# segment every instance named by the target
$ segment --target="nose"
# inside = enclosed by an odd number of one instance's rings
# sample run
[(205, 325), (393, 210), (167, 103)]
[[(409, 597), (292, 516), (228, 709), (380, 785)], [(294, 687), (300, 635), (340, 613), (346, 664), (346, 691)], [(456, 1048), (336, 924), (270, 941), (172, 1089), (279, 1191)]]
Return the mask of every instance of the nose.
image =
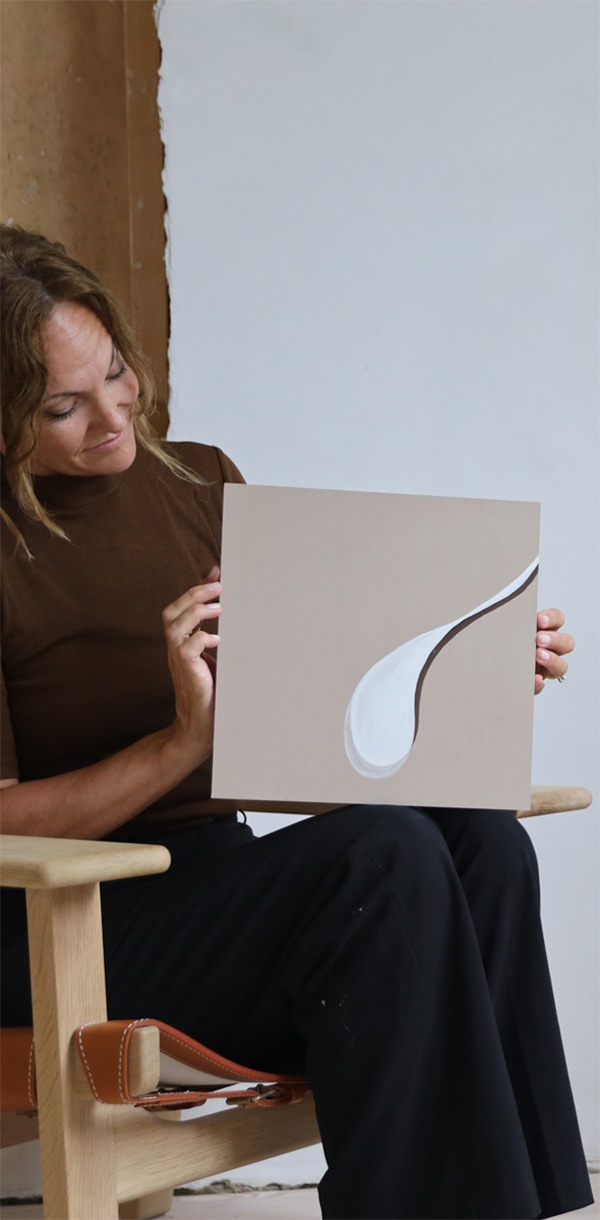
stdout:
[(114, 393), (107, 389), (97, 397), (93, 417), (93, 425), (97, 431), (108, 431), (114, 433), (122, 431), (131, 410), (131, 405), (128, 401), (122, 403), (115, 399)]

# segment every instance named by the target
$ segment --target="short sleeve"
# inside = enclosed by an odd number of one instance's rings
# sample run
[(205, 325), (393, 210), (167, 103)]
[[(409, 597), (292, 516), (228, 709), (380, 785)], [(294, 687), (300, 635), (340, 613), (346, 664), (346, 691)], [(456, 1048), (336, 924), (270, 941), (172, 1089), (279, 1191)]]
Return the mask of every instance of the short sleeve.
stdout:
[(224, 483), (245, 483), (245, 479), (233, 461), (217, 447), (216, 452), (221, 469)]
[(8, 698), (4, 679), (2, 674), (0, 674), (1, 687), (0, 692), (0, 779), (19, 779), (19, 772), (16, 750), (8, 702)]

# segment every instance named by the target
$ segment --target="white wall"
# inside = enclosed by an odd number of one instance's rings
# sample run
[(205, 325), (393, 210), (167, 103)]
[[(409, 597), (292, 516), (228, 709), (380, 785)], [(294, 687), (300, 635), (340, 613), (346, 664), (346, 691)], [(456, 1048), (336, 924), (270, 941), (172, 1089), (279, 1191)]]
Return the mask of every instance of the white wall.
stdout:
[[(208, 440), (230, 452), (251, 482), (542, 500), (543, 526), (540, 604), (564, 606), (579, 647), (566, 683), (548, 688), (536, 704), (534, 782), (584, 784), (598, 793), (597, 413), (598, 409), (597, 5), (586, 0), (354, 0), (164, 0), (157, 17), (164, 56), (160, 96), (166, 154), (171, 304), (172, 438)], [(597, 821), (595, 810), (527, 823), (541, 858), (546, 932), (568, 1056), (588, 1155), (598, 1157), (597, 1024)]]

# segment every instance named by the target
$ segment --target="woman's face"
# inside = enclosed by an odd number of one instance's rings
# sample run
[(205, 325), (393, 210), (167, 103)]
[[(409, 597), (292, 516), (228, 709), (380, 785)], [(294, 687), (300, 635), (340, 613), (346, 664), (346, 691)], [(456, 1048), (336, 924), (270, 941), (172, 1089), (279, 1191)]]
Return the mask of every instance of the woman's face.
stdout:
[(34, 475), (93, 475), (118, 473), (127, 469), (135, 458), (136, 444), (133, 426), (133, 409), (139, 392), (137, 377), (125, 364), (99, 319), (84, 306), (74, 303), (57, 305), (41, 332), (48, 375), (46, 395), (38, 413), (39, 437), (30, 459), (30, 469)]

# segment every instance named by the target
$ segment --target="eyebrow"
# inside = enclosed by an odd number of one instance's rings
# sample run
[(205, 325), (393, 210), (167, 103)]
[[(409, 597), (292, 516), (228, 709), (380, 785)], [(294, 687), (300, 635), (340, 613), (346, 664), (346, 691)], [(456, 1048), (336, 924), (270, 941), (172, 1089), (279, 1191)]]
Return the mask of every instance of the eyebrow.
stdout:
[[(44, 405), (53, 401), (76, 396), (86, 392), (79, 390), (75, 390), (71, 391), (63, 391), (55, 393), (44, 398), (42, 405)], [(111, 349), (111, 356), (107, 371), (108, 374), (117, 356), (117, 350), (113, 341)]]

